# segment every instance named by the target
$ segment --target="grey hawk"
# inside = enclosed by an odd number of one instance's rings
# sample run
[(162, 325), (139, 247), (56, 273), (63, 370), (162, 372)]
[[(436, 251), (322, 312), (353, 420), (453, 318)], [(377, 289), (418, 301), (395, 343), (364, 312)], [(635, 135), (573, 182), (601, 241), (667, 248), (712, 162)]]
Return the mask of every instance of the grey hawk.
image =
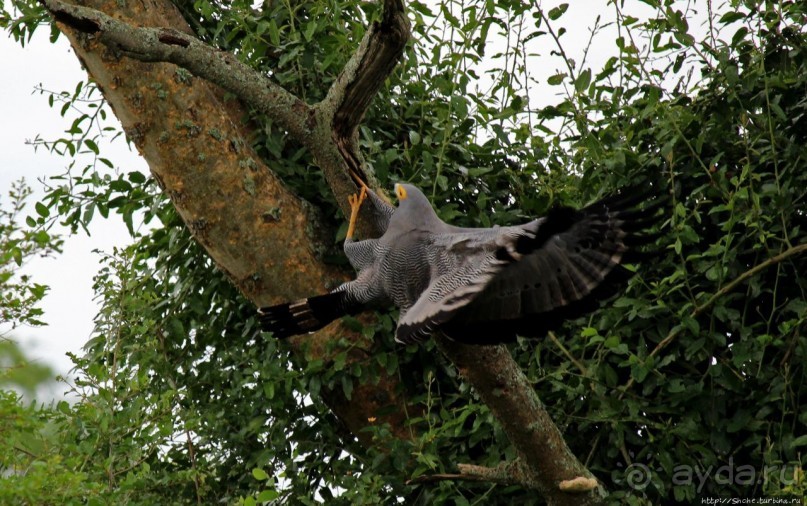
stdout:
[[(648, 199), (646, 192), (624, 191), (578, 210), (567, 207), (555, 207), (545, 216), (521, 225), (486, 228), (462, 228), (447, 224), (438, 217), (424, 193), (410, 184), (395, 184), (395, 193), (400, 203), (396, 209), (363, 185), (360, 194), (350, 196), (351, 215), (343, 252), (359, 275), (330, 293), (259, 309), (261, 328), (279, 338), (316, 331), (340, 316), (392, 305), (401, 310), (394, 339), (401, 343), (419, 342), (438, 330), (458, 341), (477, 344), (496, 344), (514, 340), (516, 336), (541, 337), (564, 321), (592, 311), (632, 273), (621, 265), (640, 258), (636, 248), (656, 239), (644, 232), (656, 223), (663, 198)], [(375, 225), (384, 232), (380, 238), (353, 241), (354, 227), (359, 208), (369, 194)], [(649, 201), (642, 209), (638, 204)]]

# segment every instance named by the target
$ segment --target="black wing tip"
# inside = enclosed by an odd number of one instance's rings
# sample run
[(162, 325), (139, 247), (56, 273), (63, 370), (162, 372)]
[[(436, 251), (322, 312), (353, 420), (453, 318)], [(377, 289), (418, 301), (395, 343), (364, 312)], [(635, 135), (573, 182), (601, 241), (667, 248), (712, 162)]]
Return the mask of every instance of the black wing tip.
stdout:
[[(583, 214), (579, 210), (566, 206), (556, 205), (549, 209), (538, 229), (534, 236), (522, 236), (517, 239), (515, 247), (516, 252), (523, 256), (531, 253), (540, 248), (552, 237), (567, 231), (583, 218)], [(511, 258), (509, 252), (497, 252), (497, 258), (504, 257)]]
[(615, 223), (614, 229), (622, 231), (624, 235), (622, 241), (629, 251), (639, 247), (650, 245), (662, 238), (666, 234), (657, 228), (661, 226), (666, 215), (663, 211), (670, 202), (670, 195), (661, 192), (659, 187), (625, 187), (617, 193), (606, 197), (584, 208), (581, 212), (591, 219), (598, 221)]
[(582, 219), (583, 215), (580, 211), (574, 208), (567, 206), (556, 205), (549, 209), (545, 217), (546, 220), (539, 230), (539, 234), (547, 234), (547, 237), (565, 232), (572, 227), (576, 223)]

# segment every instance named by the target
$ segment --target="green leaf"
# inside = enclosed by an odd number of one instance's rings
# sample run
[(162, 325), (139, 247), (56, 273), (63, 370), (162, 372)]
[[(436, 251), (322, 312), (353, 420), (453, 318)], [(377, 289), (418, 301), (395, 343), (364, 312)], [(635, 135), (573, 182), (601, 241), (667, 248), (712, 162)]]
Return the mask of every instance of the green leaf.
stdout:
[(142, 173), (138, 171), (132, 171), (134, 172), (130, 172), (127, 176), (130, 182), (136, 184), (141, 184), (146, 182), (146, 176)]
[(578, 92), (582, 92), (587, 89), (591, 81), (591, 76), (592, 74), (590, 69), (585, 69), (578, 77), (575, 83), (575, 88)]
[(97, 145), (93, 140), (89, 139), (84, 139), (84, 143), (94, 154), (98, 155), (99, 153), (99, 149)]
[(48, 208), (42, 203), (38, 201), (35, 205), (35, 209), (37, 213), (38, 214), (42, 217), (45, 218), (49, 217), (50, 213)]
[(729, 11), (722, 15), (718, 21), (719, 23), (724, 24), (728, 24), (745, 19), (746, 15), (738, 11)]
[(807, 446), (807, 434), (798, 437), (794, 439), (793, 440), (790, 445), (791, 448), (796, 448), (802, 446)]
[(598, 335), (598, 330), (592, 327), (585, 327), (581, 332), (580, 336), (585, 338), (589, 337), (592, 337)]
[(310, 378), (309, 383), (309, 393), (313, 396), (318, 396), (321, 388), (321, 381), (319, 377), (315, 375)]
[(257, 502), (267, 502), (272, 501), (279, 497), (280, 493), (274, 490), (267, 489), (260, 492), (257, 497)]
[(549, 19), (554, 21), (558, 19), (567, 11), (569, 4), (567, 3), (563, 3), (558, 6), (551, 9), (548, 14)]
[(60, 401), (57, 403), (57, 407), (58, 411), (66, 415), (71, 415), (71, 409), (69, 404), (65, 401)]
[(353, 388), (353, 381), (350, 377), (345, 375), (346, 376), (342, 376), (341, 383), (343, 388), (343, 392), (346, 398), (349, 400), (351, 399)]
[(274, 46), (280, 46), (280, 36), (278, 27), (276, 21), (273, 19), (269, 19), (268, 31), (270, 43)]
[(699, 336), (700, 332), (700, 326), (698, 321), (694, 318), (687, 316), (682, 319), (682, 323), (685, 328), (690, 331), (693, 336)]
[(553, 75), (548, 78), (547, 81), (548, 84), (554, 86), (562, 84), (567, 75), (567, 74), (563, 73), (560, 73)]
[(259, 468), (254, 468), (252, 471), (252, 475), (256, 480), (263, 481), (268, 480), (269, 476), (263, 469)]
[(21, 249), (17, 247), (15, 247), (11, 249), (12, 256), (15, 262), (18, 266), (21, 266), (23, 262), (23, 254)]
[(303, 35), (306, 41), (311, 41), (317, 29), (317, 22), (313, 21), (307, 24)]

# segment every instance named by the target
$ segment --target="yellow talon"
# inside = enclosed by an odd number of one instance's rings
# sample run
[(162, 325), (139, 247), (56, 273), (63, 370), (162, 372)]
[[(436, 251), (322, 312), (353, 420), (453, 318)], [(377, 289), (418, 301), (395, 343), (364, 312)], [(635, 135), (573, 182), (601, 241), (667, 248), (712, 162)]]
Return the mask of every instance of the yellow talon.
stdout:
[(366, 186), (362, 186), (359, 195), (354, 194), (349, 196), (348, 200), (351, 207), (351, 212), (347, 234), (346, 238), (349, 240), (352, 239), (359, 210), (363, 202), (366, 198)]

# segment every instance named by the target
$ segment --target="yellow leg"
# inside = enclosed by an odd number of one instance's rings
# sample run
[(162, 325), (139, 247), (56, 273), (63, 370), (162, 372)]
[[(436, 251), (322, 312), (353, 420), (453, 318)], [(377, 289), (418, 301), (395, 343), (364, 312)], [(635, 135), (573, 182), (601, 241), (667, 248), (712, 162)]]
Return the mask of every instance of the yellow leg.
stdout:
[(359, 195), (353, 194), (348, 197), (349, 203), (351, 207), (351, 212), (346, 239), (352, 239), (359, 210), (362, 203), (366, 198), (366, 186), (362, 186)]

